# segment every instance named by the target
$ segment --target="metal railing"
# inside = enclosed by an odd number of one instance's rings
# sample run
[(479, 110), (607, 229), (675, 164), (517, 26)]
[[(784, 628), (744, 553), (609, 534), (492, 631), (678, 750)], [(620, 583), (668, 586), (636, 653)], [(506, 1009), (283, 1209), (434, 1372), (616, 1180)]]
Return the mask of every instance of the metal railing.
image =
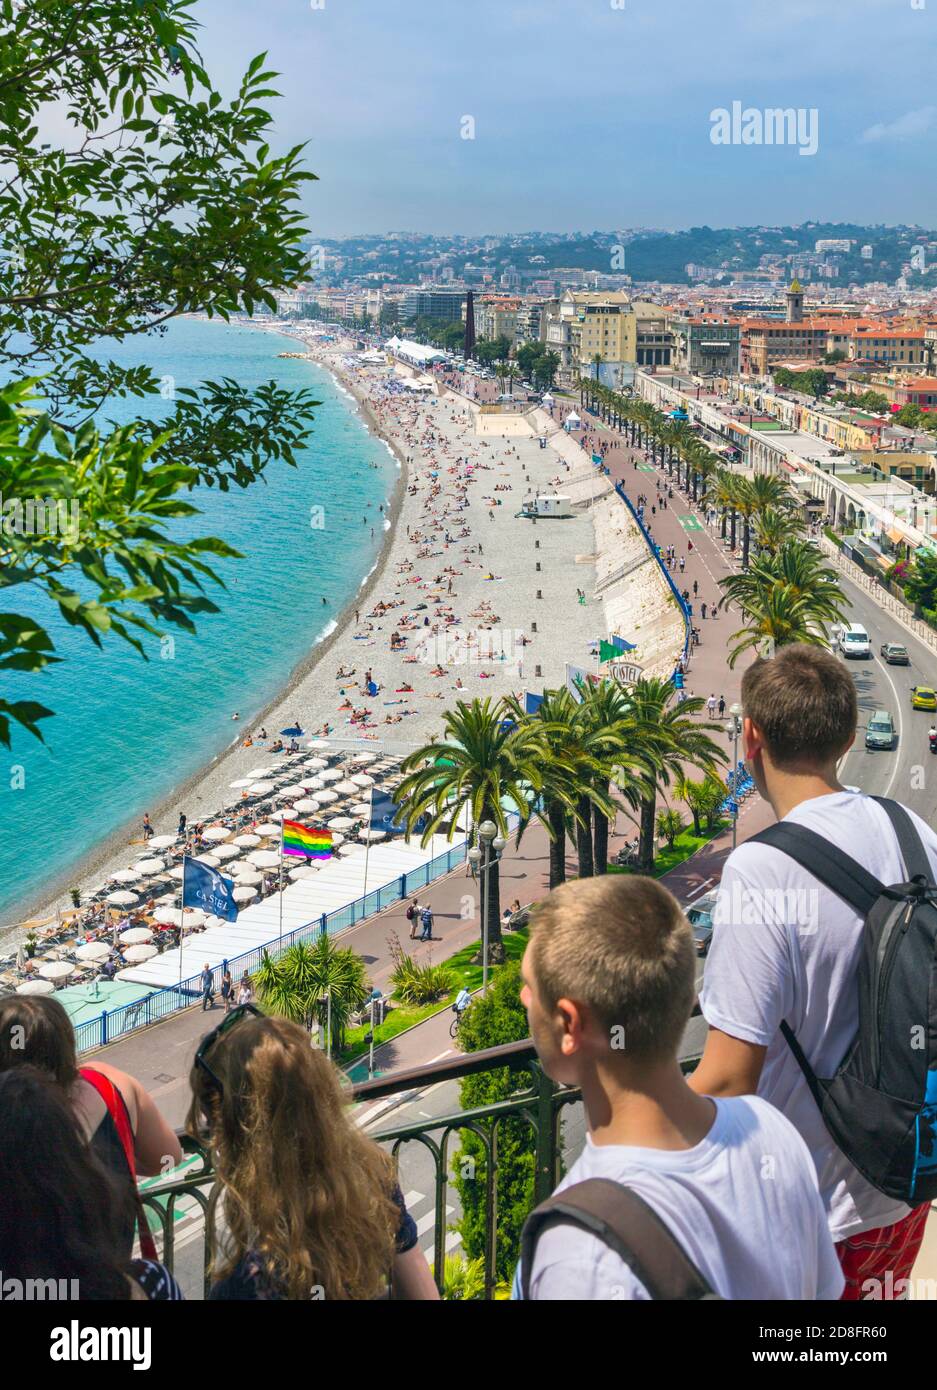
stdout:
[[(541, 1069), (532, 1041), (528, 1039), (397, 1072), (393, 1076), (365, 1082), (351, 1088), (351, 1096), (357, 1104), (395, 1097), (406, 1099), (428, 1087), (508, 1067), (514, 1072), (518, 1086), (507, 1099), (466, 1110), (453, 1110), (440, 1116), (367, 1131), (374, 1141), (388, 1147), (399, 1167), (408, 1145), (416, 1145), (431, 1158), (434, 1178), (432, 1251), (428, 1253), (438, 1287), (443, 1291), (450, 1191), (458, 1148), (466, 1131), (477, 1137), (483, 1151), (473, 1173), (484, 1193), (484, 1225), (483, 1250), (485, 1299), (496, 1295), (499, 1245), (504, 1236), (499, 1221), (499, 1138), (506, 1122), (521, 1120), (529, 1130), (532, 1179), (526, 1205), (528, 1211), (550, 1195), (563, 1173), (562, 1112), (582, 1099), (579, 1090), (555, 1085)], [(178, 1275), (177, 1247), (201, 1239), (199, 1290), (206, 1296), (210, 1285), (212, 1253), (217, 1244), (221, 1191), (204, 1148), (187, 1135), (180, 1135), (186, 1155), (183, 1166), (169, 1177), (143, 1184), (141, 1195), (163, 1262)], [(690, 1072), (699, 1060), (697, 1056), (681, 1062), (684, 1072)], [(528, 1213), (514, 1211), (514, 1225)], [(401, 1175), (401, 1187), (407, 1187), (406, 1174)], [(191, 1208), (180, 1220), (181, 1207)], [(194, 1295), (191, 1283), (186, 1296)]]
[(683, 619), (685, 632), (683, 655), (684, 659), (688, 658), (690, 646), (691, 628), (690, 617), (687, 606), (675, 584), (672, 577), (659, 552), (659, 548), (654, 541), (627, 495), (621, 483), (615, 482), (615, 491), (628, 508), (632, 517), (642, 534), (653, 558), (671, 590)]

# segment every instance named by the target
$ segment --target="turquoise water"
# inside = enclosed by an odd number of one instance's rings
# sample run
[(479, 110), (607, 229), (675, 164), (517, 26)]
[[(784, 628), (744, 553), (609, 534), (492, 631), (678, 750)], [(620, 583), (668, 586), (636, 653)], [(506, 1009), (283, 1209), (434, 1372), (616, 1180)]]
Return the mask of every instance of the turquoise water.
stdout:
[[(102, 651), (62, 622), (49, 604), (27, 602), (24, 589), (7, 591), (5, 608), (31, 611), (50, 630), (63, 662), (39, 676), (7, 675), (2, 685), (7, 698), (35, 698), (57, 712), (43, 724), (45, 747), (25, 733), (14, 733), (13, 752), (0, 751), (0, 928), (15, 921), (21, 909), (131, 815), (141, 814), (230, 743), (237, 729), (279, 692), (291, 670), (330, 629), (377, 558), (384, 533), (378, 506), (389, 498), (397, 474), (388, 448), (369, 434), (352, 401), (323, 370), (308, 361), (278, 360), (277, 353), (301, 349), (295, 340), (245, 327), (182, 319), (163, 337), (108, 347), (108, 355), (121, 362), (145, 361), (159, 377), (172, 377), (179, 387), (229, 375), (248, 387), (276, 378), (286, 386), (309, 387), (318, 400), (312, 434), (294, 469), (275, 461), (260, 484), (225, 494), (203, 488), (187, 496), (202, 511), (196, 533), (219, 535), (244, 555), (244, 559), (214, 562), (228, 589), (211, 586), (210, 595), (222, 611), (199, 618), (197, 637), (171, 629), (173, 647), (145, 634), (146, 662), (117, 638), (106, 640)], [(123, 422), (142, 413), (141, 403), (116, 402), (106, 417)], [(142, 404), (156, 417), (169, 408), (159, 398)], [(321, 528), (311, 525), (314, 507), (324, 508)], [(190, 817), (215, 808), (188, 806)]]

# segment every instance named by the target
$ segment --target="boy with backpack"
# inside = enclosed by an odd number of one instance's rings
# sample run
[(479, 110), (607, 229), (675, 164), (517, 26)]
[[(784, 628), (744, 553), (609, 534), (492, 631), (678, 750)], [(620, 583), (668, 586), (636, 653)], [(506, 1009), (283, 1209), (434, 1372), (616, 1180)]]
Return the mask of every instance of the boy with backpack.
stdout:
[(406, 909), (406, 919), (410, 925), (409, 935), (410, 939), (415, 939), (420, 921), (420, 906), (417, 898), (413, 898)]
[(920, 818), (899, 805), (850, 791), (838, 782), (837, 765), (854, 741), (858, 715), (854, 680), (832, 654), (814, 645), (790, 645), (746, 670), (742, 683), (744, 755), (758, 790), (771, 806), (779, 822), (739, 846), (727, 860), (713, 917), (714, 929), (700, 1001), (711, 1030), (691, 1086), (708, 1095), (735, 1096), (755, 1093), (775, 1105), (797, 1128), (813, 1155), (830, 1229), (846, 1279), (845, 1298), (884, 1297), (909, 1274), (919, 1250), (930, 1199), (937, 1195), (937, 1153), (932, 1139), (937, 1097), (937, 1025), (932, 1008), (937, 912), (927, 898), (937, 876), (937, 837)]
[(754, 1097), (715, 1100), (698, 1095), (687, 1085), (676, 1056), (695, 997), (696, 953), (691, 930), (677, 902), (660, 883), (642, 876), (602, 876), (570, 883), (554, 891), (536, 907), (522, 969), (524, 1002), (534, 1043), (546, 1073), (559, 1083), (581, 1087), (589, 1130), (585, 1150), (548, 1201), (534, 1211), (525, 1226), (514, 1294), (525, 1299), (837, 1299), (843, 1285), (809, 1153), (793, 1126), (773, 1107)]

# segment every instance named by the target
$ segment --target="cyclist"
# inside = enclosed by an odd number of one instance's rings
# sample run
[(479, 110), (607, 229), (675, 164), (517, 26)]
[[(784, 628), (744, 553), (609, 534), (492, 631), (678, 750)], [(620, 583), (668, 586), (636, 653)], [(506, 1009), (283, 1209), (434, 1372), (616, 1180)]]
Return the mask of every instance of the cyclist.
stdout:
[(471, 1001), (471, 996), (467, 988), (463, 987), (457, 996), (452, 1006), (452, 1011), (454, 1016), (450, 1028), (450, 1036), (455, 1038), (457, 1034), (459, 1025), (461, 1018)]

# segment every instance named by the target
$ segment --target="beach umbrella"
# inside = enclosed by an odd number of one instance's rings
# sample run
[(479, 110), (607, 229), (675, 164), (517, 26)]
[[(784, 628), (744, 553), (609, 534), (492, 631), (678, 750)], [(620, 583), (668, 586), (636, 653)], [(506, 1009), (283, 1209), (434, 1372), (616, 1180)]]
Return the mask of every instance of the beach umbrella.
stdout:
[(355, 764), (359, 764), (366, 765), (372, 763), (377, 760), (379, 755), (376, 753), (366, 751), (355, 754), (352, 760)]
[(340, 832), (332, 832), (332, 842), (334, 848), (342, 844), (346, 839), (345, 835)]
[(231, 842), (239, 847), (253, 847), (259, 844), (261, 839), (260, 835), (253, 833), (242, 833)]
[(359, 853), (363, 852), (363, 846), (349, 842), (341, 844), (335, 851), (336, 854), (344, 858)]
[(234, 789), (240, 789), (249, 787), (254, 779), (250, 777), (246, 777), (244, 778), (236, 779), (228, 784), (229, 788)]
[(209, 928), (225, 926), (230, 924), (224, 919), (213, 914), (206, 914), (205, 926)]
[(165, 849), (172, 846), (176, 843), (177, 835), (165, 834), (152, 837), (149, 841), (149, 849)]
[(117, 871), (109, 875), (109, 880), (114, 882), (123, 883), (130, 883), (137, 882), (141, 876), (136, 869), (125, 868)]
[(245, 885), (234, 888), (232, 894), (235, 902), (240, 903), (250, 902), (257, 897), (257, 890), (251, 886)]
[(292, 809), (299, 814), (305, 814), (315, 812), (318, 808), (318, 803), (311, 798), (303, 798), (295, 803)]
[(327, 823), (329, 829), (333, 831), (341, 831), (351, 828), (354, 822), (350, 817), (344, 816), (338, 816), (330, 819)]
[(358, 794), (359, 788), (354, 781), (347, 778), (334, 784), (334, 790), (344, 795), (353, 795)]
[(210, 853), (200, 854), (194, 861), (193, 861), (216, 869), (222, 861), (214, 854)]
[(281, 832), (281, 828), (277, 823), (266, 822), (257, 826), (257, 833), (262, 837), (278, 837)]
[(331, 783), (337, 781), (342, 780), (344, 775), (342, 771), (336, 768), (329, 768), (321, 774), (322, 779), (324, 783)]
[[(271, 822), (278, 822), (289, 816), (289, 812), (281, 810), (271, 811), (266, 818)], [(279, 836), (281, 832), (281, 827), (277, 825), (274, 833)]]
[(163, 873), (165, 869), (165, 863), (162, 859), (152, 858), (148, 858), (138, 861), (136, 867), (138, 872), (146, 876), (150, 876)]
[(378, 843), (386, 838), (386, 832), (380, 830), (364, 828), (359, 834), (358, 839), (364, 843)]
[(247, 779), (255, 780), (261, 778), (265, 778), (271, 775), (276, 770), (266, 767), (250, 769), (245, 775)]
[(338, 800), (338, 794), (330, 790), (323, 790), (325, 791), (315, 793), (311, 799), (315, 801), (318, 805), (327, 805)]
[(311, 865), (306, 865), (295, 868), (289, 871), (288, 876), (291, 881), (297, 881), (312, 876), (318, 872), (317, 868)]
[(248, 789), (251, 795), (258, 796), (266, 795), (274, 790), (274, 784), (272, 781), (262, 780), (251, 784)]
[(17, 986), (16, 993), (22, 995), (45, 995), (52, 994), (55, 988), (51, 981), (44, 979), (39, 979), (35, 980), (31, 980)]
[(120, 942), (132, 945), (147, 944), (153, 941), (153, 933), (150, 929), (141, 927), (132, 927), (120, 933)]
[(73, 963), (61, 961), (47, 961), (39, 966), (38, 973), (41, 978), (47, 981), (53, 981), (65, 978), (73, 972)]
[(321, 738), (316, 738), (307, 742), (306, 749), (325, 749), (329, 748), (329, 744), (328, 740)]
[(92, 942), (79, 947), (75, 953), (78, 960), (89, 963), (106, 961), (111, 951), (108, 945), (102, 942)]
[(297, 784), (293, 784), (279, 790), (276, 794), (275, 799), (281, 801), (286, 800), (290, 800), (295, 797), (301, 797), (306, 790), (304, 786)]
[(329, 764), (328, 759), (320, 757), (315, 757), (304, 760), (303, 766), (310, 771), (317, 771), (327, 768)]
[(131, 945), (123, 954), (124, 960), (131, 963), (141, 963), (150, 959), (158, 953), (156, 946), (145, 944)]
[(263, 880), (263, 875), (257, 869), (246, 867), (235, 872), (235, 882), (236, 886), (257, 886), (261, 884)]
[(305, 732), (298, 724), (289, 727), (280, 731), (281, 736), (295, 738), (303, 736)]
[(368, 815), (370, 811), (370, 804), (366, 802), (356, 802), (349, 807), (350, 812), (356, 816)]
[(213, 851), (214, 858), (221, 861), (239, 857), (240, 851), (237, 846), (232, 843), (220, 845)]
[(325, 785), (321, 777), (317, 775), (311, 775), (301, 780), (300, 784), (304, 790), (313, 790), (320, 789)]
[(206, 920), (207, 915), (202, 909), (185, 908), (183, 916), (183, 924), (186, 929), (203, 926)]
[(202, 832), (202, 839), (212, 842), (219, 842), (227, 840), (232, 833), (230, 829), (222, 826), (210, 826)]
[(360, 773), (354, 775), (351, 779), (352, 783), (358, 788), (367, 788), (375, 784), (375, 778), (368, 774)]
[(259, 868), (274, 867), (279, 864), (280, 857), (277, 853), (267, 850), (255, 850), (247, 856), (248, 862)]
[(181, 864), (172, 868), (169, 872), (169, 877), (181, 882), (184, 877), (184, 869)]
[(164, 906), (156, 909), (153, 915), (155, 921), (161, 925), (179, 926), (179, 910), (170, 906)]
[(106, 903), (117, 906), (129, 906), (135, 904), (138, 899), (138, 894), (123, 890), (118, 890), (107, 895)]

